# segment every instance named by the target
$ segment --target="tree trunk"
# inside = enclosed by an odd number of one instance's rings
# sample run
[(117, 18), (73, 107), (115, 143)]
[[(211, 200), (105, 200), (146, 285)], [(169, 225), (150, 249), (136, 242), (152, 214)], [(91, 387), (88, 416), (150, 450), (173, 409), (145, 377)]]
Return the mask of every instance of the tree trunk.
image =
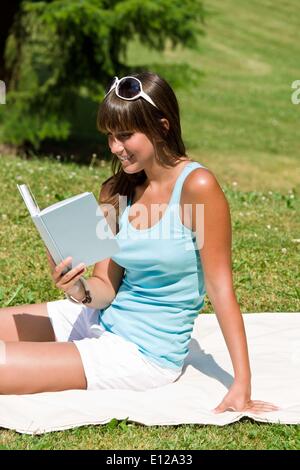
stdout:
[(16, 14), (20, 7), (21, 0), (10, 0), (6, 3), (5, 8), (1, 8), (0, 23), (0, 79), (7, 82), (9, 78), (8, 75), (8, 71), (6, 70), (5, 63), (4, 53), (5, 51), (6, 41), (13, 23)]

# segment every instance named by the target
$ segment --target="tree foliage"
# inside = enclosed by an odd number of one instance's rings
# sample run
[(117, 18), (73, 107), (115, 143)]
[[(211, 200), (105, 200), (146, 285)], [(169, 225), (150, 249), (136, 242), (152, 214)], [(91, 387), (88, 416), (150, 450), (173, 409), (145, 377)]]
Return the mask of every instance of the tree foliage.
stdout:
[(6, 41), (5, 56), (5, 66), (9, 73), (7, 104), (2, 114), (1, 125), (2, 139), (18, 145), (30, 142), (36, 149), (44, 138), (66, 139), (71, 131), (72, 116), (78, 97), (85, 97), (94, 101), (99, 101), (103, 93), (104, 86), (112, 76), (124, 73), (126, 69), (126, 54), (129, 42), (134, 37), (149, 48), (163, 50), (168, 40), (173, 48), (180, 44), (192, 48), (197, 46), (197, 38), (203, 31), (204, 10), (201, 0), (52, 0), (48, 1), (23, 1), (16, 12), (14, 22)]

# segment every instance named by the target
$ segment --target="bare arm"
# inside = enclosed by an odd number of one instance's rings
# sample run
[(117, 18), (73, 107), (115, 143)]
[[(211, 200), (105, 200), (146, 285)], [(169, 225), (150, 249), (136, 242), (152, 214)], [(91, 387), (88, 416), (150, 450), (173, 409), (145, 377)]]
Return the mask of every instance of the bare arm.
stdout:
[[(231, 223), (229, 206), (224, 194), (216, 179), (209, 170), (200, 169), (191, 174), (188, 187), (189, 195), (192, 205), (192, 229), (196, 234), (197, 244), (200, 248), (200, 254), (204, 273), (206, 290), (212, 304), (230, 354), (234, 370), (235, 379), (242, 381), (246, 384), (250, 384), (251, 375), (245, 330), (242, 315), (234, 291), (232, 273), (231, 250)], [(196, 204), (204, 204), (204, 244), (199, 240), (201, 229), (197, 224), (202, 222), (196, 218)]]
[[(196, 235), (197, 245), (199, 246), (207, 293), (212, 303), (232, 361), (234, 372), (234, 380), (228, 392), (220, 403), (213, 411), (219, 413), (227, 410), (248, 411), (258, 414), (265, 411), (274, 411), (279, 408), (270, 403), (257, 400), (251, 400), (251, 374), (246, 335), (242, 315), (235, 294), (233, 284), (231, 253), (231, 240), (232, 232), (229, 206), (224, 194), (215, 177), (208, 169), (198, 169), (189, 176), (188, 195), (192, 205), (191, 218), (191, 227)], [(204, 244), (201, 243), (201, 228), (198, 224), (202, 222), (196, 215), (196, 204), (204, 204)]]
[[(109, 258), (95, 264), (92, 276), (87, 279), (87, 287), (90, 292), (92, 300), (90, 303), (85, 303), (86, 306), (99, 309), (103, 309), (110, 305), (117, 293), (123, 277), (124, 269), (115, 263), (113, 260)], [(74, 268), (62, 277), (60, 277), (61, 273), (68, 264), (68, 258), (57, 266), (53, 265), (52, 277), (57, 288), (62, 290), (66, 293), (79, 301), (83, 299), (85, 294), (82, 284), (77, 280), (83, 273), (79, 271), (77, 267)]]

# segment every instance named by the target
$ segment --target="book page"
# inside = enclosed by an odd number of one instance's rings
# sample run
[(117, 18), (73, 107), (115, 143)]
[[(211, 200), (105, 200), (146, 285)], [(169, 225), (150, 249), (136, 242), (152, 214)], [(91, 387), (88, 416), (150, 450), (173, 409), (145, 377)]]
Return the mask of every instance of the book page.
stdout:
[(40, 212), (41, 214), (42, 215), (52, 211), (53, 210), (57, 208), (65, 205), (70, 203), (75, 200), (79, 199), (89, 194), (90, 193), (86, 192), (78, 195), (74, 196), (71, 197), (53, 204), (44, 209)]
[(17, 185), (17, 186), (22, 197), (28, 210), (29, 210), (31, 216), (35, 216), (35, 215), (39, 214), (40, 210), (30, 189), (30, 187), (25, 184), (21, 184), (23, 185)]

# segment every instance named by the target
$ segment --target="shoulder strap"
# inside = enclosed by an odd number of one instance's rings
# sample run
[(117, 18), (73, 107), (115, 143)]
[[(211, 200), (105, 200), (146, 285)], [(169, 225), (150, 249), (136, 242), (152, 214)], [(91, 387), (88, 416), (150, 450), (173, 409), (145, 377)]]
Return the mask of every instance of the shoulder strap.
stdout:
[(182, 187), (186, 178), (194, 169), (199, 168), (207, 168), (201, 164), (197, 162), (190, 162), (190, 163), (186, 165), (177, 179), (174, 187), (170, 202), (169, 204), (173, 204), (178, 203), (179, 205), (181, 195)]

